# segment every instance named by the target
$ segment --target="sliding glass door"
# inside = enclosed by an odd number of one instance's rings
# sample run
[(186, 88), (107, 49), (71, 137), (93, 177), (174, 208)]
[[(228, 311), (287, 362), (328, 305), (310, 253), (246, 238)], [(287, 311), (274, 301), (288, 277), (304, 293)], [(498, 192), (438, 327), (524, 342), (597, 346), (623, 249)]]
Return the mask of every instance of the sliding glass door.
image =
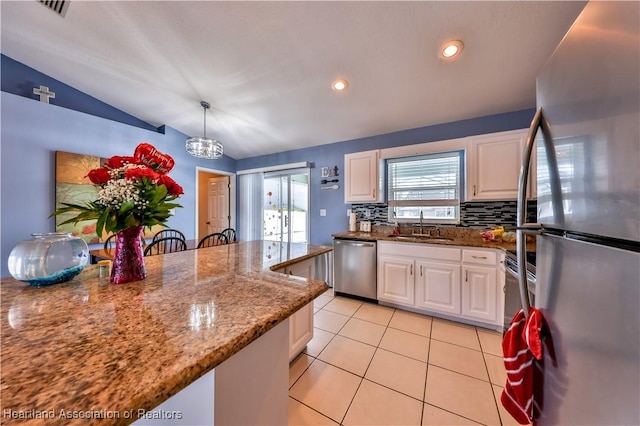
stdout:
[(264, 177), (264, 197), (263, 210), (264, 230), (263, 239), (271, 241), (303, 243), (307, 243), (309, 239), (309, 169), (297, 169), (285, 171), (266, 173)]

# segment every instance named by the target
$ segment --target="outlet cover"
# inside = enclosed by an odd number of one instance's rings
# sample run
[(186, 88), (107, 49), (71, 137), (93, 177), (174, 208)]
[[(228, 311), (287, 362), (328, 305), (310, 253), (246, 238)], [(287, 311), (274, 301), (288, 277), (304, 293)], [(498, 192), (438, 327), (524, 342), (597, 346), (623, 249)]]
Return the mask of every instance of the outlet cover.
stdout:
[(326, 216), (326, 209), (320, 209), (320, 216)]

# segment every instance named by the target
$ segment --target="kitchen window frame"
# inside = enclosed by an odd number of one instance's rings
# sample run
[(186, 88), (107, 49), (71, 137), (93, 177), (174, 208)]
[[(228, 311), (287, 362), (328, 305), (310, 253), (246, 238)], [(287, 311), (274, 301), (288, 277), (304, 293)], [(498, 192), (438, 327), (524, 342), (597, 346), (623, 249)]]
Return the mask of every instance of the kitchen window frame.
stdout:
[[(431, 218), (425, 218), (422, 222), (428, 224), (445, 224), (456, 225), (460, 223), (461, 219), (461, 205), (464, 201), (464, 197), (466, 188), (466, 148), (443, 151), (421, 153), (419, 154), (385, 159), (385, 168), (384, 166), (385, 180), (387, 183), (386, 194), (388, 206), (388, 213), (389, 221), (399, 223), (416, 223), (420, 217), (399, 218), (395, 216), (395, 211), (396, 207), (408, 207), (455, 206), (455, 217), (451, 219), (445, 217)], [(390, 189), (391, 181), (389, 178), (389, 161), (412, 161), (412, 158), (419, 159), (419, 157), (430, 158), (445, 157), (457, 153), (459, 160), (457, 179), (457, 199), (419, 200), (406, 200), (399, 203), (392, 200), (390, 196)]]

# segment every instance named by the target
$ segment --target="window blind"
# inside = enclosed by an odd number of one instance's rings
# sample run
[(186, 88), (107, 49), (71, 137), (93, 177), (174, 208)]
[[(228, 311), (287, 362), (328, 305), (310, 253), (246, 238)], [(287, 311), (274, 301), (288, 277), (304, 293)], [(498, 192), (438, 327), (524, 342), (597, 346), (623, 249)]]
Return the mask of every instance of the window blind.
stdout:
[(451, 152), (388, 160), (388, 200), (390, 206), (416, 206), (439, 205), (458, 205), (460, 198), (461, 157), (460, 152)]
[(397, 219), (414, 219), (419, 217), (421, 210), (425, 219), (431, 219), (441, 221), (457, 221), (459, 217), (459, 212), (462, 172), (462, 151), (428, 154), (387, 160), (388, 202), (393, 217)]

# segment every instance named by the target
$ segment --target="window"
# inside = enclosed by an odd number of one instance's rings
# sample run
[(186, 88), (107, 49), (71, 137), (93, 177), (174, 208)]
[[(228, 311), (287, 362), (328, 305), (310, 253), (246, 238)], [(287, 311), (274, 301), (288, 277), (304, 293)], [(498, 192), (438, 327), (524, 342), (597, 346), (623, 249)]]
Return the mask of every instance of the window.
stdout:
[(462, 191), (462, 180), (463, 151), (449, 152), (391, 159), (387, 160), (388, 200), (390, 220), (407, 221), (418, 221), (422, 210), (424, 222), (441, 223), (459, 223), (460, 195)]
[[(589, 144), (584, 137), (578, 136), (574, 137), (560, 138), (554, 140), (555, 153), (561, 187), (563, 208), (565, 217), (572, 215), (575, 211), (586, 212), (588, 208), (586, 204), (586, 192), (599, 190), (603, 192), (607, 191), (607, 187), (599, 187), (608, 181), (604, 178), (607, 172), (598, 169), (590, 159), (599, 158), (606, 158), (606, 152), (597, 153), (589, 152), (589, 145), (597, 148), (605, 145), (593, 143)], [(551, 181), (547, 159), (547, 155), (544, 144), (539, 142), (537, 149), (537, 177), (538, 219), (545, 222), (557, 223), (558, 218), (554, 217), (551, 189)]]

